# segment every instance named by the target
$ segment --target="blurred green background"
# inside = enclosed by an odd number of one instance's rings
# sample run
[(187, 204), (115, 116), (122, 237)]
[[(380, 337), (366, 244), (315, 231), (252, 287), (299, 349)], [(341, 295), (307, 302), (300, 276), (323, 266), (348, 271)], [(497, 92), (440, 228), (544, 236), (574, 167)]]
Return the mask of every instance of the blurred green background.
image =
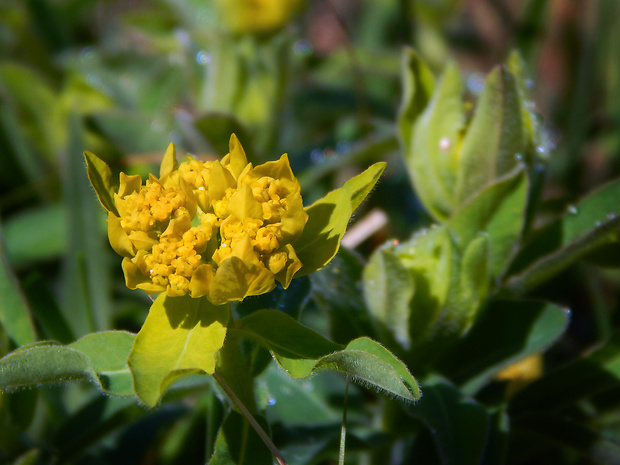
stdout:
[[(145, 175), (156, 168), (169, 141), (175, 143), (178, 151), (206, 159), (225, 155), (231, 132), (238, 135), (252, 162), (259, 163), (288, 153), (307, 205), (375, 161), (388, 161), (387, 172), (356, 218), (378, 207), (390, 220), (361, 243), (356, 251), (362, 259), (387, 238), (403, 239), (430, 221), (411, 188), (400, 152), (395, 123), (401, 97), (401, 57), (404, 46), (413, 46), (437, 74), (451, 58), (459, 64), (472, 102), (482, 88), (486, 74), (516, 48), (522, 55), (531, 76), (532, 108), (543, 126), (543, 154), (549, 165), (536, 223), (544, 224), (595, 187), (620, 174), (620, 2), (613, 0), (316, 0), (312, 1), (108, 0), (3, 0), (0, 6), (0, 224), (3, 274), (19, 280), (21, 293), (2, 292), (0, 304), (27, 306), (35, 321), (30, 338), (16, 342), (0, 330), (0, 356), (31, 340), (54, 339), (65, 344), (91, 332), (114, 328), (137, 332), (151, 303), (145, 295), (125, 289), (119, 259), (107, 244), (105, 217), (87, 180), (82, 151), (89, 150), (105, 160), (114, 170)], [(40, 388), (37, 402), (32, 391), (0, 395), (0, 463), (178, 463), (205, 460), (214, 438), (208, 422), (217, 424), (223, 408), (216, 395), (202, 396), (206, 382), (201, 379), (170, 394), (171, 401), (152, 413), (124, 400), (107, 399), (85, 385)], [(293, 463), (334, 463), (344, 381), (329, 374), (302, 383), (290, 380), (270, 368), (262, 381), (275, 439), (287, 445)], [(620, 275), (614, 270), (580, 263), (533, 292), (532, 296), (552, 300), (573, 310), (569, 331), (547, 356), (548, 366), (556, 366), (610, 336), (618, 326)], [(330, 318), (321, 310), (326, 295), (315, 290), (334, 273), (332, 267), (310, 282), (304, 278), (294, 282), (292, 296), (303, 301), (305, 323), (329, 336)], [(351, 419), (369, 431), (381, 430), (372, 413), (386, 403), (361, 389), (352, 389)], [(620, 422), (614, 411), (596, 419), (608, 438), (620, 435)], [(552, 454), (515, 463), (549, 463), (557, 458)], [(346, 302), (359, 312), (359, 326), (365, 327), (363, 303)], [(617, 265), (619, 256), (607, 254), (597, 262)], [(351, 463), (356, 463), (355, 448), (369, 447), (351, 441)], [(273, 305), (287, 307), (284, 297), (275, 295)]]

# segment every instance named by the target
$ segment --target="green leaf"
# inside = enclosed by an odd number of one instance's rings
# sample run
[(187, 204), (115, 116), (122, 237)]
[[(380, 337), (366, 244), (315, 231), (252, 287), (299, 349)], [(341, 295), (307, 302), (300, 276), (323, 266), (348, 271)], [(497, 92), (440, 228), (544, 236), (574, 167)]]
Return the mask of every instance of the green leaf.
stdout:
[(399, 114), (399, 128), (401, 140), (407, 147), (411, 142), (411, 134), (416, 120), (427, 105), (431, 99), (435, 85), (435, 77), (427, 66), (416, 52), (416, 51), (410, 48), (406, 48), (403, 52), (402, 57), (402, 68), (403, 94), (401, 106)]
[(273, 310), (262, 310), (238, 320), (230, 332), (236, 336), (244, 336), (255, 340), (270, 350), (281, 367), (293, 378), (303, 378), (324, 369), (334, 370), (377, 390), (412, 401), (420, 397), (418, 385), (403, 363), (382, 346), (376, 342), (364, 337), (352, 341), (342, 351), (340, 346), (331, 342), (284, 314)]
[(492, 304), (472, 329), (439, 364), (440, 371), (449, 375), (451, 379), (460, 384), (464, 392), (469, 393), (475, 392), (492, 378), (500, 370), (529, 355), (542, 352), (562, 335), (568, 326), (570, 314), (567, 310), (544, 302), (530, 301), (497, 301)]
[[(273, 459), (270, 451), (254, 430), (244, 418), (238, 413), (231, 411), (225, 420), (220, 430), (216, 440), (214, 453), (211, 459), (209, 460), (208, 465), (272, 465)], [(265, 421), (261, 418), (257, 418), (263, 429), (267, 430)]]
[(325, 357), (319, 360), (313, 371), (317, 371), (325, 368), (337, 371), (351, 377), (356, 381), (388, 394), (398, 396), (404, 400), (415, 401), (422, 396), (417, 382), (405, 365), (383, 346), (377, 342), (365, 337), (354, 340), (347, 345), (345, 349)]
[(143, 327), (137, 335), (128, 360), (134, 381), (136, 394), (145, 405), (152, 407), (156, 405), (166, 387), (176, 379), (182, 376), (195, 373), (210, 374), (215, 370), (215, 355), (223, 345), (229, 316), (229, 306), (214, 306), (206, 298), (193, 299), (189, 296), (177, 297), (168, 297), (165, 293), (159, 295), (151, 307)]
[(296, 277), (304, 276), (324, 267), (335, 255), (339, 249), (340, 241), (345, 232), (350, 219), (353, 212), (372, 190), (386, 166), (384, 162), (374, 164), (362, 173), (349, 180), (340, 188), (329, 193), (306, 209), (309, 217), (302, 234), (293, 244), (298, 257), (303, 265), (302, 269), (297, 273)]
[(431, 433), (433, 439), (442, 464), (476, 465), (480, 463), (485, 450), (489, 425), (489, 418), (485, 408), (464, 394), (448, 382), (438, 377), (432, 377), (424, 382), (424, 396), (416, 405), (406, 407), (409, 414), (415, 418), (421, 420)]
[[(289, 316), (282, 312), (274, 310), (259, 310), (237, 321), (230, 331), (232, 333), (239, 333), (239, 336), (252, 339), (263, 345), (271, 351), (289, 359), (310, 360), (315, 360), (325, 355), (337, 351), (343, 347), (326, 339), (314, 331), (304, 326)], [(293, 372), (292, 377), (302, 377), (306, 375), (296, 376)]]
[(36, 338), (34, 325), (31, 318), (30, 311), (27, 300), (23, 294), (17, 279), (8, 263), (5, 251), (1, 223), (0, 226), (0, 325), (4, 330), (10, 339), (17, 345), (23, 345), (33, 342)]
[(517, 86), (521, 111), (521, 116), (524, 139), (527, 148), (523, 154), (525, 157), (534, 150), (533, 145), (537, 142), (540, 132), (535, 114), (531, 109), (532, 95), (529, 83), (531, 81), (527, 73), (525, 64), (523, 58), (519, 52), (513, 50), (510, 54), (506, 63), (508, 69), (515, 79)]
[[(569, 207), (566, 213), (558, 223), (554, 223), (539, 232), (539, 237), (526, 247), (517, 258), (520, 264), (519, 273), (510, 277), (505, 286), (506, 290), (515, 294), (524, 294), (557, 274), (578, 260), (606, 250), (608, 246), (617, 246), (620, 242), (620, 205), (617, 200), (620, 196), (620, 179), (603, 186), (585, 197), (578, 203)], [(548, 250), (550, 244), (557, 246), (555, 250)], [(616, 257), (613, 249), (609, 255)]]
[(475, 195), (453, 215), (448, 224), (449, 228), (456, 233), (456, 240), (460, 247), (465, 248), (475, 236), (481, 232), (485, 232), (488, 236), (489, 258), (489, 270), (492, 276), (498, 277), (505, 268), (518, 242), (524, 222), (525, 211), (527, 204), (528, 180), (524, 170), (518, 168), (484, 188)]
[(455, 63), (449, 63), (446, 67), (440, 81), (436, 87), (432, 98), (425, 110), (416, 120), (409, 140), (403, 140), (405, 147), (405, 158), (413, 185), (420, 199), (426, 208), (437, 220), (442, 221), (449, 217), (454, 206), (454, 189), (458, 168), (456, 155), (461, 143), (461, 132), (465, 123), (462, 96), (463, 92), (460, 73)]
[(414, 278), (410, 270), (405, 267), (401, 260), (392, 249), (391, 242), (387, 247), (383, 247), (373, 253), (363, 272), (364, 286), (364, 294), (369, 311), (373, 316), (405, 349), (409, 349), (411, 345), (410, 334), (410, 317), (412, 310), (410, 306), (414, 293)]
[(562, 244), (567, 245), (579, 238), (592, 233), (595, 229), (603, 227), (607, 223), (612, 223), (620, 214), (620, 204), (617, 199), (620, 199), (620, 179), (611, 182), (600, 187), (580, 200), (576, 205), (570, 207), (562, 219)]
[(459, 158), (460, 162), (455, 188), (457, 206), (461, 205), (482, 188), (512, 170), (526, 154), (524, 152), (527, 148), (522, 122), (520, 96), (515, 79), (505, 67), (498, 67), (488, 77), (478, 103), (471, 123), (464, 138)]
[(36, 261), (50, 260), (58, 257), (67, 251), (69, 243), (68, 239), (67, 214), (65, 205), (56, 203), (37, 208), (23, 211), (8, 218), (4, 226), (4, 237), (6, 245), (6, 253), (10, 262), (14, 267), (18, 268)]
[(478, 311), (487, 297), (489, 285), (489, 238), (484, 233), (480, 233), (477, 237), (469, 243), (463, 254), (459, 273), (458, 290), (458, 297), (464, 304), (460, 314), (459, 322), (464, 331), (467, 331), (474, 322), (478, 314)]
[(82, 353), (88, 358), (102, 385), (106, 391), (120, 395), (133, 395), (133, 385), (127, 362), (127, 358), (134, 342), (135, 334), (121, 331), (109, 331), (90, 334), (67, 346)]
[(70, 119), (69, 143), (66, 149), (66, 161), (63, 165), (62, 176), (63, 199), (66, 205), (68, 240), (70, 246), (65, 257), (63, 283), (63, 300), (61, 308), (75, 335), (79, 337), (92, 332), (106, 330), (111, 327), (112, 304), (110, 293), (110, 280), (107, 251), (101, 246), (108, 240), (101, 212), (92, 194), (92, 189), (85, 174), (82, 152), (84, 131), (83, 122), (77, 115), (73, 114)]
[(133, 334), (122, 332), (111, 331), (91, 334), (68, 346), (63, 346), (48, 342), (32, 344), (21, 348), (0, 359), (0, 389), (10, 389), (35, 386), (45, 383), (55, 383), (76, 380), (89, 380), (107, 394), (122, 396), (128, 396), (133, 394), (131, 379), (126, 363), (127, 356), (133, 340)]
[(119, 216), (114, 200), (114, 195), (119, 189), (112, 180), (112, 174), (109, 166), (95, 155), (85, 150), (84, 155), (86, 162), (88, 178), (102, 206), (108, 211), (113, 213), (117, 216)]

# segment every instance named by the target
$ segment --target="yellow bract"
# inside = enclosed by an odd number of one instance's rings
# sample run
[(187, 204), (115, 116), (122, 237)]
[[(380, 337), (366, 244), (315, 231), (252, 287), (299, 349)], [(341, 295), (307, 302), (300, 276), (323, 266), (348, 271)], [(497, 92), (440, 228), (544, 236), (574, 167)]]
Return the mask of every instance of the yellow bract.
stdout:
[(118, 213), (109, 211), (108, 230), (111, 244), (115, 251), (124, 257), (123, 268), (128, 288), (141, 289), (152, 294), (165, 292), (170, 296), (182, 296), (188, 293), (193, 297), (205, 296), (216, 305), (268, 292), (274, 288), (277, 279), (285, 289), (302, 265), (291, 243), (301, 235), (308, 217), (303, 207), (299, 184), (292, 172), (286, 154), (280, 160), (253, 167), (247, 160), (241, 145), (233, 134), (230, 145), (230, 153), (220, 161), (204, 162), (193, 159), (177, 164), (173, 144), (169, 146), (163, 161), (159, 179), (151, 175), (144, 185), (139, 177), (121, 174), (120, 190), (113, 197)]

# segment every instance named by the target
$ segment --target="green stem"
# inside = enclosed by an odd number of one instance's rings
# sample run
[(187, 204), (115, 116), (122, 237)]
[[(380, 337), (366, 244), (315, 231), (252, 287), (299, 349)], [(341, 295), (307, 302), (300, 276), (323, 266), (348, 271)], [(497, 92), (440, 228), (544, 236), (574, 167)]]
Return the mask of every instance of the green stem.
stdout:
[(348, 396), (349, 381), (347, 381), (345, 389), (344, 397), (343, 416), (341, 431), (340, 445), (339, 456), (339, 465), (344, 465), (345, 455), (346, 428), (346, 427)]
[(262, 440), (269, 449), (280, 465), (288, 465), (284, 458), (275, 445), (253, 416), (221, 377), (216, 372), (212, 375), (241, 413), (251, 425)]

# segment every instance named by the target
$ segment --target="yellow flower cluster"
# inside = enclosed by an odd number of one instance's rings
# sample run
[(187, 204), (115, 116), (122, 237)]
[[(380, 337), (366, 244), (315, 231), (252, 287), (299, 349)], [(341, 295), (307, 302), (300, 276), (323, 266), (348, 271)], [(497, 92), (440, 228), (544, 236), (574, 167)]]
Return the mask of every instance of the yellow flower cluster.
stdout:
[(220, 161), (204, 162), (193, 159), (177, 164), (174, 147), (171, 143), (163, 160), (159, 179), (152, 175), (143, 186), (140, 177), (121, 174), (120, 188), (113, 198), (118, 213), (110, 211), (108, 218), (109, 237), (113, 248), (124, 257), (123, 267), (128, 287), (152, 293), (166, 292), (170, 296), (180, 296), (189, 293), (193, 297), (206, 296), (213, 304), (220, 304), (273, 290), (276, 279), (286, 288), (295, 274), (302, 266), (291, 243), (301, 235), (308, 217), (303, 207), (299, 184), (293, 174), (286, 154), (278, 160), (254, 167), (247, 159), (238, 139), (232, 136), (229, 153)]
[(217, 0), (215, 4), (226, 26), (233, 32), (243, 34), (259, 34), (272, 33), (283, 27), (301, 7), (303, 0)]

